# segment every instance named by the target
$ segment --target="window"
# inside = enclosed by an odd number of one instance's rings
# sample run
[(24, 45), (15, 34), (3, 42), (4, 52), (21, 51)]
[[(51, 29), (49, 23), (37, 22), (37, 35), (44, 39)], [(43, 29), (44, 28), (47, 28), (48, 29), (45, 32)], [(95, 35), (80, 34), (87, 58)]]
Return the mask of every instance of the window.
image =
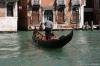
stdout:
[(5, 6), (5, 2), (4, 1), (0, 1), (0, 8), (4, 8)]
[(7, 4), (7, 16), (13, 16), (13, 9), (14, 3), (10, 2)]
[(93, 0), (89, 1), (91, 0), (86, 0), (86, 6), (84, 7), (89, 8), (93, 8), (93, 2), (94, 4)]

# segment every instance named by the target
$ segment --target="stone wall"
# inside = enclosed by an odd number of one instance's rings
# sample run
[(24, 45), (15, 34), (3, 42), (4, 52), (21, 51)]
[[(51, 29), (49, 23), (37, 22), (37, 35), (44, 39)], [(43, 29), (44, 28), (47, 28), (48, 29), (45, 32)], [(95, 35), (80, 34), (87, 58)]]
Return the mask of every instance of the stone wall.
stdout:
[(12, 31), (16, 32), (17, 30), (17, 17), (0, 17), (0, 31), (11, 31), (14, 32)]

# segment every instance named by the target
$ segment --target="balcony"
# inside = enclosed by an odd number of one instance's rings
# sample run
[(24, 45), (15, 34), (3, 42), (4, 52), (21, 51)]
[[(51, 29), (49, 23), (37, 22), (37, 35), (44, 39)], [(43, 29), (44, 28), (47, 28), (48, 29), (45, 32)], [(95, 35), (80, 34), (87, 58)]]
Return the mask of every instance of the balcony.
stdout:
[(72, 2), (72, 7), (73, 11), (75, 11), (79, 9), (80, 5), (80, 0), (74, 0), (70, 1)]
[(72, 7), (79, 7), (80, 5), (80, 0), (72, 0)]
[(57, 0), (57, 9), (61, 9), (61, 10), (65, 8), (65, 5), (64, 0)]
[(33, 8), (31, 9), (36, 10), (38, 10), (40, 6), (39, 1), (40, 0), (33, 0)]

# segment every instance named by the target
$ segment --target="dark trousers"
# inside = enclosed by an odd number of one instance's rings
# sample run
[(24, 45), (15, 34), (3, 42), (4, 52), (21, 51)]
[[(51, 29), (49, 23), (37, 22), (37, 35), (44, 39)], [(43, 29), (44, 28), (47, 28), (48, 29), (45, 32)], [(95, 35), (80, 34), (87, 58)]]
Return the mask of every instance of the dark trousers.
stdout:
[(45, 28), (45, 33), (47, 41), (48, 40), (51, 38), (51, 34), (52, 28)]

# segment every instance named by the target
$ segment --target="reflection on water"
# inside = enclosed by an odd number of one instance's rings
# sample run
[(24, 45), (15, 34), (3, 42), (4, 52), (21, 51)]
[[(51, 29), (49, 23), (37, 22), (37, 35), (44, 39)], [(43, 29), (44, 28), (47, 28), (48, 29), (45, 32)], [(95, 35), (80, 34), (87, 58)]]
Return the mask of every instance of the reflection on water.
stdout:
[[(48, 66), (46, 65), (51, 66), (100, 66), (100, 38), (99, 33), (100, 31), (92, 31), (94, 32), (88, 31), (74, 31), (74, 35), (72, 41), (68, 44), (62, 48), (60, 49), (54, 49), (56, 50), (52, 49), (42, 48), (37, 47), (32, 44), (32, 33), (31, 31), (27, 32), (23, 31), (21, 31), (17, 33), (1, 33), (0, 36), (0, 66)], [(60, 35), (67, 34), (71, 31), (55, 31), (56, 34), (60, 36)]]
[(20, 54), (19, 50), (20, 48), (18, 40), (17, 42), (18, 37), (16, 33), (9, 34), (5, 33), (4, 34), (0, 34), (0, 58), (5, 58), (16, 57)]

